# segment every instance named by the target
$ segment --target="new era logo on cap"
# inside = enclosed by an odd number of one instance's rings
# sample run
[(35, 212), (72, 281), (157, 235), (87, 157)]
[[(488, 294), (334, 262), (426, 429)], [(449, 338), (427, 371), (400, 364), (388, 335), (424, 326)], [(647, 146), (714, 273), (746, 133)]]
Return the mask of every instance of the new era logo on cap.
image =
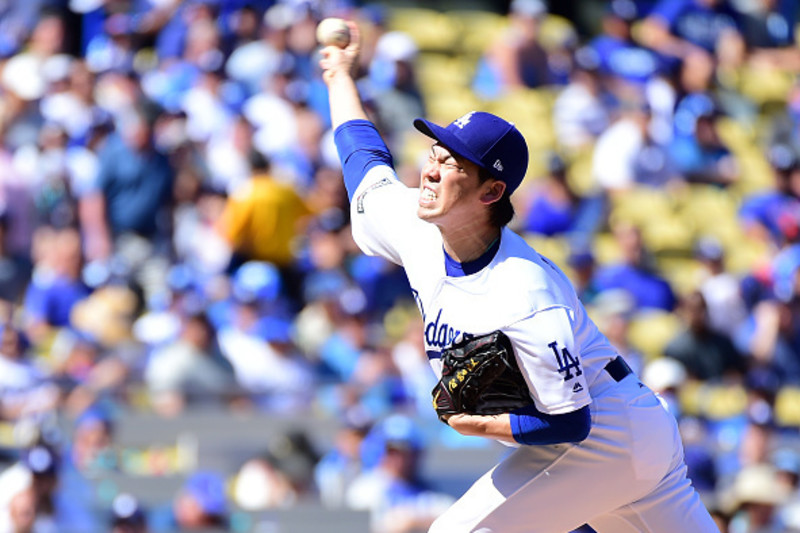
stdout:
[(424, 134), (438, 141), (457, 154), (490, 171), (494, 177), (506, 183), (509, 195), (522, 183), (528, 164), (528, 149), (524, 138), (513, 124), (491, 113), (472, 111), (455, 120), (445, 128), (419, 117), (414, 122), (414, 126)]

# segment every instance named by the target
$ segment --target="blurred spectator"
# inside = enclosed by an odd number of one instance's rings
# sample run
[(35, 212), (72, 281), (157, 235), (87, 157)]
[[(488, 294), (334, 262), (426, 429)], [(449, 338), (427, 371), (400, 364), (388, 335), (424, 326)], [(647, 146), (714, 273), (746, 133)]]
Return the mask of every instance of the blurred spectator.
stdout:
[(52, 533), (59, 531), (59, 522), (53, 497), (57, 482), (57, 467), (55, 455), (51, 449), (44, 446), (39, 445), (23, 450), (19, 461), (0, 473), (0, 511), (0, 530), (14, 532)]
[(629, 336), (630, 324), (634, 316), (636, 303), (630, 293), (623, 289), (610, 289), (600, 293), (591, 301), (591, 307), (594, 312), (599, 329), (603, 332), (611, 343), (616, 349), (618, 354), (623, 356), (626, 362), (637, 375), (642, 375), (644, 356), (637, 348), (631, 345)]
[(199, 470), (189, 476), (175, 495), (169, 507), (155, 510), (150, 521), (150, 530), (156, 533), (220, 530), (224, 531), (229, 529), (229, 506), (226, 494), (225, 479), (219, 472), (210, 470)]
[[(322, 505), (331, 508), (339, 508), (345, 506), (345, 495), (350, 485), (362, 472), (361, 448), (373, 422), (371, 418), (362, 409), (354, 408), (345, 411), (342, 417), (343, 421), (334, 438), (332, 447), (324, 453), (314, 468), (314, 480)], [(427, 389), (425, 395), (430, 395)]]
[(740, 279), (725, 269), (725, 252), (721, 244), (715, 238), (708, 237), (699, 239), (695, 247), (695, 256), (703, 267), (702, 278), (698, 287), (706, 303), (708, 315), (709, 325), (712, 329), (733, 339), (736, 332), (747, 318), (747, 312), (740, 287)]
[(319, 457), (308, 437), (303, 431), (290, 430), (273, 438), (265, 452), (261, 455), (247, 460), (237, 472), (232, 488), (232, 499), (240, 507), (248, 511), (254, 511), (290, 507), (298, 501), (308, 497), (313, 485), (313, 473)]
[(224, 355), (233, 365), (238, 383), (248, 394), (249, 399), (258, 408), (268, 412), (280, 413), (299, 412), (308, 408), (313, 396), (309, 394), (309, 387), (313, 388), (316, 380), (310, 364), (296, 348), (291, 337), (291, 325), (284, 319), (273, 317), (258, 318), (254, 314), (252, 305), (244, 302), (236, 312), (237, 316), (234, 323), (219, 332), (219, 341)]
[(479, 61), (473, 87), (476, 93), (485, 97), (496, 98), (509, 91), (521, 88), (534, 88), (550, 84), (551, 73), (549, 68), (547, 53), (540, 41), (540, 30), (542, 21), (547, 15), (547, 6), (540, 0), (513, 0), (509, 6), (509, 26), (488, 49)]
[(294, 259), (294, 239), (302, 229), (301, 223), (310, 213), (309, 208), (291, 185), (277, 181), (269, 174), (270, 166), (266, 158), (256, 151), (251, 149), (249, 156), (250, 165), (254, 174), (246, 184), (239, 188), (229, 197), (224, 210), (217, 223), (217, 228), (230, 244), (237, 256), (233, 261), (239, 263), (249, 260), (267, 261), (282, 267), (288, 267)]
[(567, 259), (567, 263), (571, 270), (571, 277), (575, 286), (578, 297), (584, 305), (591, 305), (598, 294), (598, 289), (596, 285), (595, 273), (597, 266), (594, 255), (590, 249), (582, 249), (578, 248), (571, 251)]
[(434, 417), (434, 412), (430, 410), (430, 392), (436, 384), (435, 378), (429, 370), (429, 360), (424, 348), (423, 336), (424, 324), (421, 316), (413, 309), (413, 315), (409, 318), (402, 336), (393, 346), (391, 350), (392, 361), (402, 380), (403, 387), (413, 403), (418, 416), (423, 417), (427, 416)]
[(785, 489), (778, 484), (774, 468), (766, 464), (759, 464), (746, 467), (737, 473), (732, 486), (729, 506), (731, 510), (732, 517), (729, 528), (729, 533), (753, 533), (763, 531), (782, 531), (782, 526), (779, 521), (778, 508), (786, 499), (787, 495)]
[(98, 524), (105, 523), (106, 516), (96, 500), (95, 480), (97, 475), (114, 471), (117, 467), (117, 461), (114, 438), (115, 427), (113, 417), (105, 407), (93, 406), (80, 415), (75, 421), (70, 441), (64, 451), (58, 474), (59, 480), (55, 497), (55, 503), (58, 513), (60, 529), (67, 531), (92, 531)]
[(0, 329), (0, 419), (13, 420), (29, 417), (37, 418), (55, 409), (58, 404), (58, 390), (48, 382), (48, 377), (30, 360), (29, 345), (26, 335), (11, 324), (4, 324)]
[[(739, 172), (735, 157), (720, 136), (719, 131), (720, 112), (716, 107), (700, 110), (694, 118), (693, 127), (688, 135), (675, 135), (669, 148), (669, 152), (677, 169), (687, 182), (708, 184), (724, 187), (736, 182), (739, 176)], [(676, 122), (681, 112), (681, 101), (676, 112)], [(689, 121), (693, 119), (686, 117)]]
[(81, 237), (77, 229), (67, 228), (58, 230), (44, 226), (36, 233), (35, 267), (31, 282), (26, 291), (24, 305), (25, 329), (35, 344), (46, 342), (57, 329), (70, 325), (70, 315), (74, 306), (88, 297), (91, 291), (82, 280), (83, 256), (81, 246)]
[(646, 18), (641, 29), (640, 37), (646, 45), (666, 55), (684, 58), (692, 54), (712, 54), (720, 49), (721, 40), (732, 37), (739, 37), (739, 16), (728, 0), (660, 0)]
[(173, 219), (174, 229), (172, 243), (177, 258), (198, 278), (197, 283), (201, 285), (208, 279), (222, 273), (230, 266), (232, 253), (230, 245), (224, 236), (217, 230), (216, 225), (226, 205), (227, 197), (218, 191), (201, 185), (199, 175), (185, 168), (178, 176), (175, 198), (176, 202)]
[(425, 105), (418, 85), (415, 62), (418, 52), (418, 47), (410, 36), (401, 32), (393, 31), (382, 34), (377, 40), (373, 57), (369, 67), (370, 91), (374, 92), (371, 97), (377, 114), (377, 123), (386, 134), (388, 146), (400, 148), (404, 133), (412, 131), (408, 116), (425, 116)]
[(712, 450), (711, 437), (707, 422), (701, 418), (687, 416), (679, 419), (679, 428), (684, 447), (684, 455), (687, 466), (687, 476), (698, 491), (708, 499), (716, 488), (719, 479)]
[(622, 84), (633, 86), (642, 91), (651, 79), (663, 73), (668, 68), (661, 56), (653, 51), (640, 45), (632, 39), (631, 28), (639, 18), (639, 8), (634, 0), (614, 0), (609, 2), (602, 19), (602, 33), (590, 41), (589, 45), (597, 55), (600, 73), (607, 78), (613, 93), (620, 92), (615, 86)]
[(168, 240), (170, 219), (168, 210), (171, 206), (174, 172), (165, 155), (161, 154), (153, 145), (152, 124), (140, 109), (128, 113), (119, 119), (117, 134), (108, 139), (101, 151), (97, 190), (81, 199), (82, 229), (87, 239), (87, 253), (90, 259), (108, 260), (114, 252), (119, 253), (133, 271), (154, 254), (163, 252)]
[(592, 174), (596, 183), (605, 190), (612, 193), (625, 190), (638, 185), (661, 187), (681, 180), (668, 149), (654, 139), (650, 129), (651, 107), (645, 101), (627, 100), (622, 102), (619, 115), (612, 125), (598, 137), (592, 157)]
[(233, 367), (238, 385), (248, 394), (249, 401), (259, 408), (271, 412), (296, 412), (307, 407), (311, 399), (307, 389), (316, 381), (311, 366), (294, 345), (291, 324), (284, 314), (281, 295), (284, 285), (278, 269), (270, 263), (249, 261), (238, 268), (233, 278), (232, 297), (228, 300), (215, 303), (214, 310), (218, 323), (218, 338), (222, 353)]
[(206, 153), (209, 170), (209, 186), (215, 190), (229, 194), (233, 194), (245, 184), (255, 172), (266, 172), (269, 168), (253, 168), (252, 154), (253, 146), (252, 140), (253, 128), (244, 116), (237, 115), (228, 126), (213, 132), (207, 144)]
[(376, 533), (391, 532), (411, 532), (427, 529), (436, 517), (454, 501), (453, 497), (431, 489), (420, 477), (419, 463), (424, 444), (421, 435), (410, 419), (401, 415), (392, 415), (376, 425), (365, 440), (363, 452), (368, 469), (356, 478), (347, 490), (346, 499), (347, 506), (354, 509), (371, 511), (372, 531)]
[(667, 311), (672, 311), (676, 303), (676, 298), (670, 285), (656, 270), (651, 256), (642, 241), (641, 230), (633, 224), (625, 223), (619, 223), (613, 229), (614, 235), (621, 251), (622, 258), (619, 263), (601, 266), (595, 273), (595, 286), (599, 292), (606, 290), (619, 288), (627, 290), (634, 298), (637, 310), (656, 309)]
[(677, 420), (681, 420), (682, 414), (680, 403), (680, 392), (687, 379), (687, 373), (682, 363), (669, 357), (662, 356), (646, 363), (641, 374), (643, 382), (655, 392), (659, 394), (666, 404), (667, 409), (674, 415)]
[(800, 210), (800, 160), (794, 148), (790, 145), (779, 143), (771, 146), (767, 152), (767, 158), (771, 167), (773, 182), (770, 188), (752, 193), (743, 199), (739, 208), (738, 218), (744, 230), (749, 234), (764, 242), (769, 242), (778, 247), (782, 246), (784, 239), (783, 229), (781, 225), (781, 217), (788, 213)]
[(774, 294), (782, 300), (789, 300), (800, 294), (800, 211), (784, 212), (779, 220), (784, 236), (784, 242), (782, 247), (776, 254), (772, 261), (771, 275)]
[(684, 324), (683, 330), (665, 346), (664, 354), (681, 362), (691, 378), (702, 381), (716, 381), (726, 379), (741, 379), (745, 369), (745, 361), (728, 336), (718, 333), (710, 328), (708, 313), (704, 297), (699, 291), (695, 291), (684, 297), (678, 310)]
[(757, 304), (752, 314), (754, 325), (754, 330), (750, 339), (750, 348), (756, 363), (770, 367), (777, 373), (782, 384), (789, 383), (800, 383), (800, 297), (795, 296), (788, 300), (774, 299), (765, 300)]
[(133, 496), (127, 493), (120, 493), (114, 498), (112, 502), (110, 526), (111, 526), (111, 533), (147, 533), (148, 529), (146, 512), (142, 507), (140, 502)]
[(608, 126), (611, 120), (609, 110), (612, 98), (605, 88), (600, 70), (600, 58), (597, 50), (587, 46), (579, 48), (574, 54), (573, 67), (568, 83), (557, 95), (553, 107), (553, 124), (559, 144), (571, 152), (593, 147), (595, 141)]
[(759, 0), (754, 2), (750, 9), (742, 13), (742, 36), (747, 47), (750, 62), (757, 66), (766, 66), (773, 69), (795, 72), (800, 71), (800, 50), (796, 47), (795, 30), (798, 13), (797, 6), (790, 0)]
[(271, 509), (289, 508), (296, 503), (298, 495), (293, 489), (288, 478), (270, 456), (266, 455), (262, 457), (257, 457), (249, 459), (237, 470), (231, 490), (233, 502), (239, 507), (247, 511), (261, 511)]
[(800, 526), (800, 456), (796, 450), (788, 447), (780, 447), (772, 454), (770, 463), (775, 467), (778, 485), (784, 489), (788, 495), (788, 499), (782, 506), (779, 512), (781, 521), (786, 527), (796, 529)]
[(215, 337), (215, 332), (205, 313), (196, 313), (184, 317), (180, 337), (173, 342), (156, 350), (151, 354), (144, 372), (144, 379), (150, 392), (154, 408), (160, 413), (167, 416), (178, 415), (187, 405), (208, 404), (224, 404), (234, 391), (234, 371), (230, 364), (219, 351)]
[(85, 54), (87, 65), (94, 72), (102, 72), (110, 70), (125, 72), (133, 70), (133, 65), (135, 52), (134, 47), (135, 31), (136, 31), (134, 15), (127, 13), (117, 12), (109, 14), (103, 22), (103, 31), (98, 33), (87, 42)]
[(566, 164), (559, 155), (553, 153), (548, 156), (547, 167), (547, 174), (542, 182), (531, 186), (526, 191), (525, 203), (519, 211), (522, 222), (522, 230), (533, 233), (546, 236), (566, 235), (579, 245), (589, 244), (604, 215), (603, 200), (597, 197), (588, 196), (582, 197), (573, 189), (568, 180)]

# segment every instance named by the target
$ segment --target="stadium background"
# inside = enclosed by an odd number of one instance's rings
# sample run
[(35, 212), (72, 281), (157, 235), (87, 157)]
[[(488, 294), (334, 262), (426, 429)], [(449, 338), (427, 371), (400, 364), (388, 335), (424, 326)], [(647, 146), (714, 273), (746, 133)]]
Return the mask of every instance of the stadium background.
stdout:
[[(712, 17), (722, 14), (737, 22), (707, 50), (695, 43), (684, 55), (656, 54), (648, 27), (658, 16), (675, 38), (690, 41), (662, 10), (670, 2), (384, 2), (380, 3), (232, 0), (0, 1), (0, 206), (0, 293), (3, 323), (0, 348), (0, 531), (10, 530), (27, 509), (36, 531), (111, 531), (114, 525), (156, 531), (425, 531), (424, 524), (505, 453), (502, 447), (459, 436), (436, 421), (427, 399), (433, 384), (421, 347), (421, 323), (399, 268), (360, 255), (349, 236), (348, 216), (312, 34), (317, 21), (329, 15), (358, 19), (365, 36), (360, 88), (392, 151), (401, 178), (414, 185), (428, 141), (409, 129), (418, 113), (444, 124), (473, 109), (492, 111), (517, 123), (532, 149), (529, 174), (515, 198), (515, 229), (572, 276), (588, 310), (646, 382), (661, 392), (682, 426), (691, 477), (726, 532), (800, 531), (800, 303), (800, 158), (800, 48), (796, 46), (797, 6), (790, 2), (672, 2)], [(783, 41), (752, 29), (784, 21), (796, 31)], [(635, 37), (607, 45), (623, 23)], [(622, 47), (631, 63), (610, 61)]]

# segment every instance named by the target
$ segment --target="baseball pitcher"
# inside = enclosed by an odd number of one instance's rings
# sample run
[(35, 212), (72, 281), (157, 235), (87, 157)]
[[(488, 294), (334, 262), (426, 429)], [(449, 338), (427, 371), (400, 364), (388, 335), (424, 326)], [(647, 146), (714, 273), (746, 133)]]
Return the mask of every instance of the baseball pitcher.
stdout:
[(350, 22), (352, 38), (348, 47), (326, 46), (322, 51), (323, 78), (329, 89), (331, 116), (352, 212), (352, 231), (357, 244), (367, 254), (380, 255), (404, 267), (424, 322), (424, 342), (431, 366), (440, 380), (431, 396), (440, 419), (462, 434), (496, 439), (517, 448), (478, 481), (432, 525), (430, 532), (564, 533), (587, 523), (600, 533), (703, 533), (718, 531), (687, 476), (677, 424), (652, 391), (645, 387), (590, 320), (565, 273), (505, 226), (514, 215), (509, 197), (521, 183), (529, 162), (526, 142), (514, 125), (488, 112), (468, 112), (445, 127), (417, 118), (413, 125), (433, 141), (416, 190), (405, 186), (396, 177), (389, 151), (363, 109), (352, 73), (359, 51), (357, 26)]

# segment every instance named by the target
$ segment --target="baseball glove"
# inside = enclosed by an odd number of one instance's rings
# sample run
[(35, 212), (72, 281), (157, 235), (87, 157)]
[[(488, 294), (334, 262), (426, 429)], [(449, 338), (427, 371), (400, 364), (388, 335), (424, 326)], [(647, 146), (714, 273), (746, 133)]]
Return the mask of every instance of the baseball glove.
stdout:
[(455, 344), (443, 351), (441, 356), (443, 365), (441, 378), (432, 391), (433, 405), (440, 420), (446, 423), (445, 416), (458, 413), (479, 414), (501, 414), (533, 403), (527, 385), (518, 367), (510, 340), (500, 330), (481, 336), (473, 337)]

